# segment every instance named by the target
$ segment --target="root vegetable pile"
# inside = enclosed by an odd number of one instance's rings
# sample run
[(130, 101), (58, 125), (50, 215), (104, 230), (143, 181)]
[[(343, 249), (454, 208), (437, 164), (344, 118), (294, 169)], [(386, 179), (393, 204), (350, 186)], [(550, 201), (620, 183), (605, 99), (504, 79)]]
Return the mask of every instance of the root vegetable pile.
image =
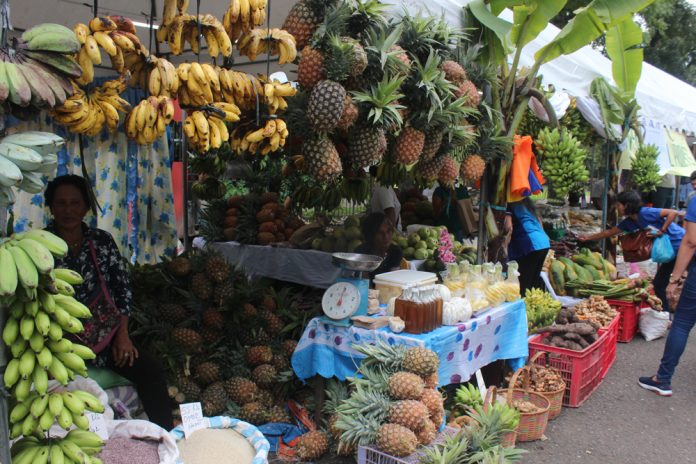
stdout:
[(589, 298), (581, 302), (572, 308), (579, 319), (582, 320), (592, 321), (605, 329), (611, 323), (618, 313), (615, 309), (610, 306), (602, 296), (594, 295)]
[(558, 324), (549, 326), (538, 329), (535, 333), (546, 333), (547, 335), (543, 338), (542, 343), (559, 348), (564, 348), (578, 351), (582, 351), (596, 341), (598, 337), (597, 332), (597, 327), (591, 322), (572, 322), (574, 323)]
[[(531, 368), (529, 374), (529, 386), (530, 390), (541, 393), (555, 392), (564, 387), (565, 383), (559, 371), (552, 367), (546, 367), (535, 364), (530, 366)], [(518, 379), (513, 387), (514, 388), (523, 388), (523, 383), (522, 379)], [(508, 376), (508, 382), (511, 380)]]
[(513, 400), (511, 405), (521, 413), (535, 413), (540, 411), (541, 409), (533, 403), (528, 401), (520, 400)]

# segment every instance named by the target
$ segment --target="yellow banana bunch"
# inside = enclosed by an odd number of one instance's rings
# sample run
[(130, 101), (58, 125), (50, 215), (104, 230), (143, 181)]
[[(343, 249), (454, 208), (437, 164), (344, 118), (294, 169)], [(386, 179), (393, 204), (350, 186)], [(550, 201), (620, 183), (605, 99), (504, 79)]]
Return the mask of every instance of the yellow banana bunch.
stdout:
[[(184, 50), (185, 43), (189, 43), (194, 54), (200, 54), (200, 44), (199, 40), (204, 41), (209, 53), (212, 58), (216, 58), (220, 54), (228, 58), (232, 53), (232, 43), (221, 22), (211, 14), (195, 16), (184, 12), (168, 17), (169, 23), (161, 25), (157, 32), (157, 41), (162, 42), (167, 42), (173, 55), (180, 55)], [(171, 7), (165, 3), (165, 14), (171, 15)]]
[(231, 135), (230, 143), (232, 150), (239, 154), (246, 153), (265, 155), (278, 150), (285, 145), (288, 134), (288, 130), (285, 122), (281, 119), (268, 119), (263, 127), (256, 129), (248, 130), (241, 135), (242, 132), (239, 128), (234, 130)]
[[(189, 113), (184, 122), (183, 129), (189, 143), (196, 152), (205, 153), (212, 149), (219, 149), (223, 143), (229, 141), (229, 133), (225, 121), (234, 116), (234, 112), (220, 108), (225, 111), (226, 117), (224, 121), (212, 113), (207, 115), (205, 111), (196, 110)], [(217, 103), (213, 105), (220, 107), (221, 103)]]
[(127, 136), (141, 145), (151, 144), (166, 132), (166, 128), (173, 118), (175, 109), (173, 100), (166, 96), (155, 97), (151, 95), (148, 99), (143, 100), (128, 113), (125, 120), (125, 128)]
[(265, 82), (263, 88), (263, 95), (265, 104), (267, 105), (269, 114), (276, 114), (277, 112), (286, 110), (288, 105), (284, 97), (293, 97), (298, 91), (289, 83), (280, 83), (280, 81), (274, 79), (270, 82)]
[(80, 88), (62, 105), (55, 108), (51, 113), (52, 117), (59, 123), (66, 126), (70, 132), (95, 136), (101, 132), (105, 125), (114, 133), (117, 129), (120, 119), (119, 113), (124, 113), (130, 111), (130, 105), (118, 95), (125, 90), (128, 72), (117, 79), (105, 82), (103, 85), (91, 90), (89, 94)]
[(219, 76), (221, 91), (221, 100), (229, 103), (233, 103), (244, 110), (251, 110), (256, 108), (257, 98), (262, 98), (263, 94), (263, 83), (257, 78), (249, 74), (241, 72), (225, 69), (219, 70)]
[(221, 100), (221, 89), (219, 77), (219, 71), (211, 65), (206, 63), (200, 64), (196, 62), (181, 63), (177, 68), (177, 73), (179, 80), (179, 90), (178, 94), (181, 106), (188, 107), (200, 107)]
[(93, 81), (94, 75), (94, 65), (100, 65), (102, 61), (101, 50), (103, 49), (110, 58), (112, 68), (121, 74), (126, 68), (125, 57), (129, 54), (147, 56), (149, 52), (142, 44), (136, 34), (135, 27), (130, 19), (120, 16), (94, 17), (88, 24), (80, 23), (76, 24), (73, 30), (81, 46), (77, 56), (77, 60), (83, 71), (82, 75), (76, 80), (78, 84), (85, 85)]
[(231, 0), (230, 4), (223, 17), (223, 27), (233, 42), (239, 39), (242, 34), (247, 33), (254, 27), (263, 25), (266, 20), (266, 14), (267, 0)]
[(256, 28), (243, 35), (237, 42), (237, 47), (241, 55), (247, 56), (251, 61), (255, 61), (258, 54), (269, 54), (273, 56), (279, 56), (279, 65), (293, 62), (297, 56), (297, 52), (295, 38), (288, 32), (284, 30), (276, 28), (270, 29), (260, 28)]

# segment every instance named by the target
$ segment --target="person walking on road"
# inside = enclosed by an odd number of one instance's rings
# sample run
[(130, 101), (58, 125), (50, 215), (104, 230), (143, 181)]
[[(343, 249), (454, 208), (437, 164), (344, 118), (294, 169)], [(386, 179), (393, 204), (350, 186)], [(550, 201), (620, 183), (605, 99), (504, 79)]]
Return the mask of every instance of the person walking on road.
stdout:
[(671, 379), (687, 344), (689, 333), (696, 323), (696, 273), (694, 256), (696, 252), (696, 196), (689, 203), (685, 218), (686, 232), (679, 249), (673, 271), (670, 276), (667, 291), (668, 298), (674, 295), (678, 284), (683, 282), (683, 288), (677, 304), (670, 332), (666, 340), (663, 356), (657, 374), (651, 377), (639, 377), (639, 386), (663, 396), (672, 396)]

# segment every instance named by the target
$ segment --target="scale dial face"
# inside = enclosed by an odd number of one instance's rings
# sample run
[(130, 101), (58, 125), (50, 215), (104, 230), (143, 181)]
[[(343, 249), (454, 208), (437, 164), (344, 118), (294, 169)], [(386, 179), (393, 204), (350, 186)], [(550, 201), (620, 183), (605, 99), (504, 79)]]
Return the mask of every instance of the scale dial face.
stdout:
[(329, 287), (324, 294), (322, 300), (322, 308), (326, 316), (335, 320), (340, 320), (353, 315), (358, 310), (360, 303), (360, 295), (358, 287), (349, 282), (338, 282)]

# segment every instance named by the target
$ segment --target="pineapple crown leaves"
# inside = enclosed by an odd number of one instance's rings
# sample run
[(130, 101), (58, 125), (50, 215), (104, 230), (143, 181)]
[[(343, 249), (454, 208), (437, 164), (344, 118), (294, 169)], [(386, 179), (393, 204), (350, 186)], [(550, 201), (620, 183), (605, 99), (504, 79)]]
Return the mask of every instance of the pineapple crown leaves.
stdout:
[(376, 365), (380, 365), (389, 371), (396, 372), (401, 370), (403, 361), (407, 348), (402, 345), (391, 345), (379, 339), (376, 344), (352, 344), (353, 349), (366, 356), (361, 366), (369, 367)]
[(444, 71), (440, 68), (441, 58), (432, 50), (423, 64), (417, 59), (414, 64), (414, 71), (404, 84), (404, 92), (407, 96), (408, 106), (411, 110), (411, 120), (414, 126), (420, 129), (427, 126), (438, 111), (443, 111), (447, 103), (447, 99), (451, 97), (454, 85), (446, 79)]
[(438, 18), (431, 15), (425, 15), (419, 12), (416, 16), (412, 16), (405, 10), (401, 18), (401, 23), (404, 27), (399, 44), (420, 60), (424, 61), (432, 51), (444, 56), (450, 55), (457, 44), (462, 42), (466, 38), (462, 30), (450, 26), (442, 15)]
[(392, 49), (398, 42), (404, 28), (399, 24), (391, 24), (385, 25), (375, 26), (369, 29), (365, 35), (365, 48), (368, 58), (368, 65), (364, 74), (381, 77), (384, 73), (394, 76), (408, 75), (409, 71), (404, 63), (397, 58), (398, 53), (406, 53), (408, 52)]
[(335, 424), (336, 428), (343, 431), (340, 438), (341, 442), (347, 445), (368, 445), (375, 442), (381, 423), (386, 417), (381, 421), (359, 414), (354, 413), (350, 414), (345, 414), (338, 411), (338, 418)]
[(460, 433), (446, 439), (444, 443), (434, 445), (426, 450), (420, 462), (422, 464), (434, 464), (449, 463), (454, 464), (467, 463), (469, 455), (469, 442), (466, 436)]
[(323, 412), (328, 415), (332, 415), (335, 414), (337, 409), (350, 395), (348, 387), (346, 383), (342, 382), (335, 378), (332, 378), (327, 381), (325, 392), (327, 400), (325, 402), (323, 408)]
[(227, 209), (227, 204), (225, 200), (219, 199), (209, 201), (206, 206), (201, 212), (199, 220), (199, 231), (202, 237), (209, 243), (220, 241), (224, 239), (223, 229), (222, 225), (224, 220)]
[(344, 40), (339, 36), (333, 34), (329, 36), (326, 47), (325, 67), (326, 71), (326, 75), (328, 79), (338, 82), (343, 82), (350, 74), (354, 61), (354, 45), (351, 40)]
[(386, 10), (388, 5), (378, 0), (353, 0), (352, 13), (349, 19), (348, 29), (353, 37), (361, 37), (368, 30), (375, 27), (382, 27), (386, 24), (385, 17)]
[(361, 111), (364, 115), (363, 119), (369, 124), (383, 127), (387, 127), (393, 125), (400, 126), (403, 122), (399, 110), (406, 108), (397, 101), (405, 96), (399, 90), (404, 81), (404, 77), (396, 78), (390, 78), (385, 76), (379, 84), (371, 86), (370, 89), (364, 92), (357, 91), (351, 93), (354, 101), (360, 104)]
[(314, 33), (311, 42), (312, 47), (324, 51), (328, 50), (330, 40), (332, 36), (342, 36), (347, 34), (348, 21), (352, 13), (351, 5), (346, 2), (340, 2), (331, 6), (327, 9), (323, 21)]

